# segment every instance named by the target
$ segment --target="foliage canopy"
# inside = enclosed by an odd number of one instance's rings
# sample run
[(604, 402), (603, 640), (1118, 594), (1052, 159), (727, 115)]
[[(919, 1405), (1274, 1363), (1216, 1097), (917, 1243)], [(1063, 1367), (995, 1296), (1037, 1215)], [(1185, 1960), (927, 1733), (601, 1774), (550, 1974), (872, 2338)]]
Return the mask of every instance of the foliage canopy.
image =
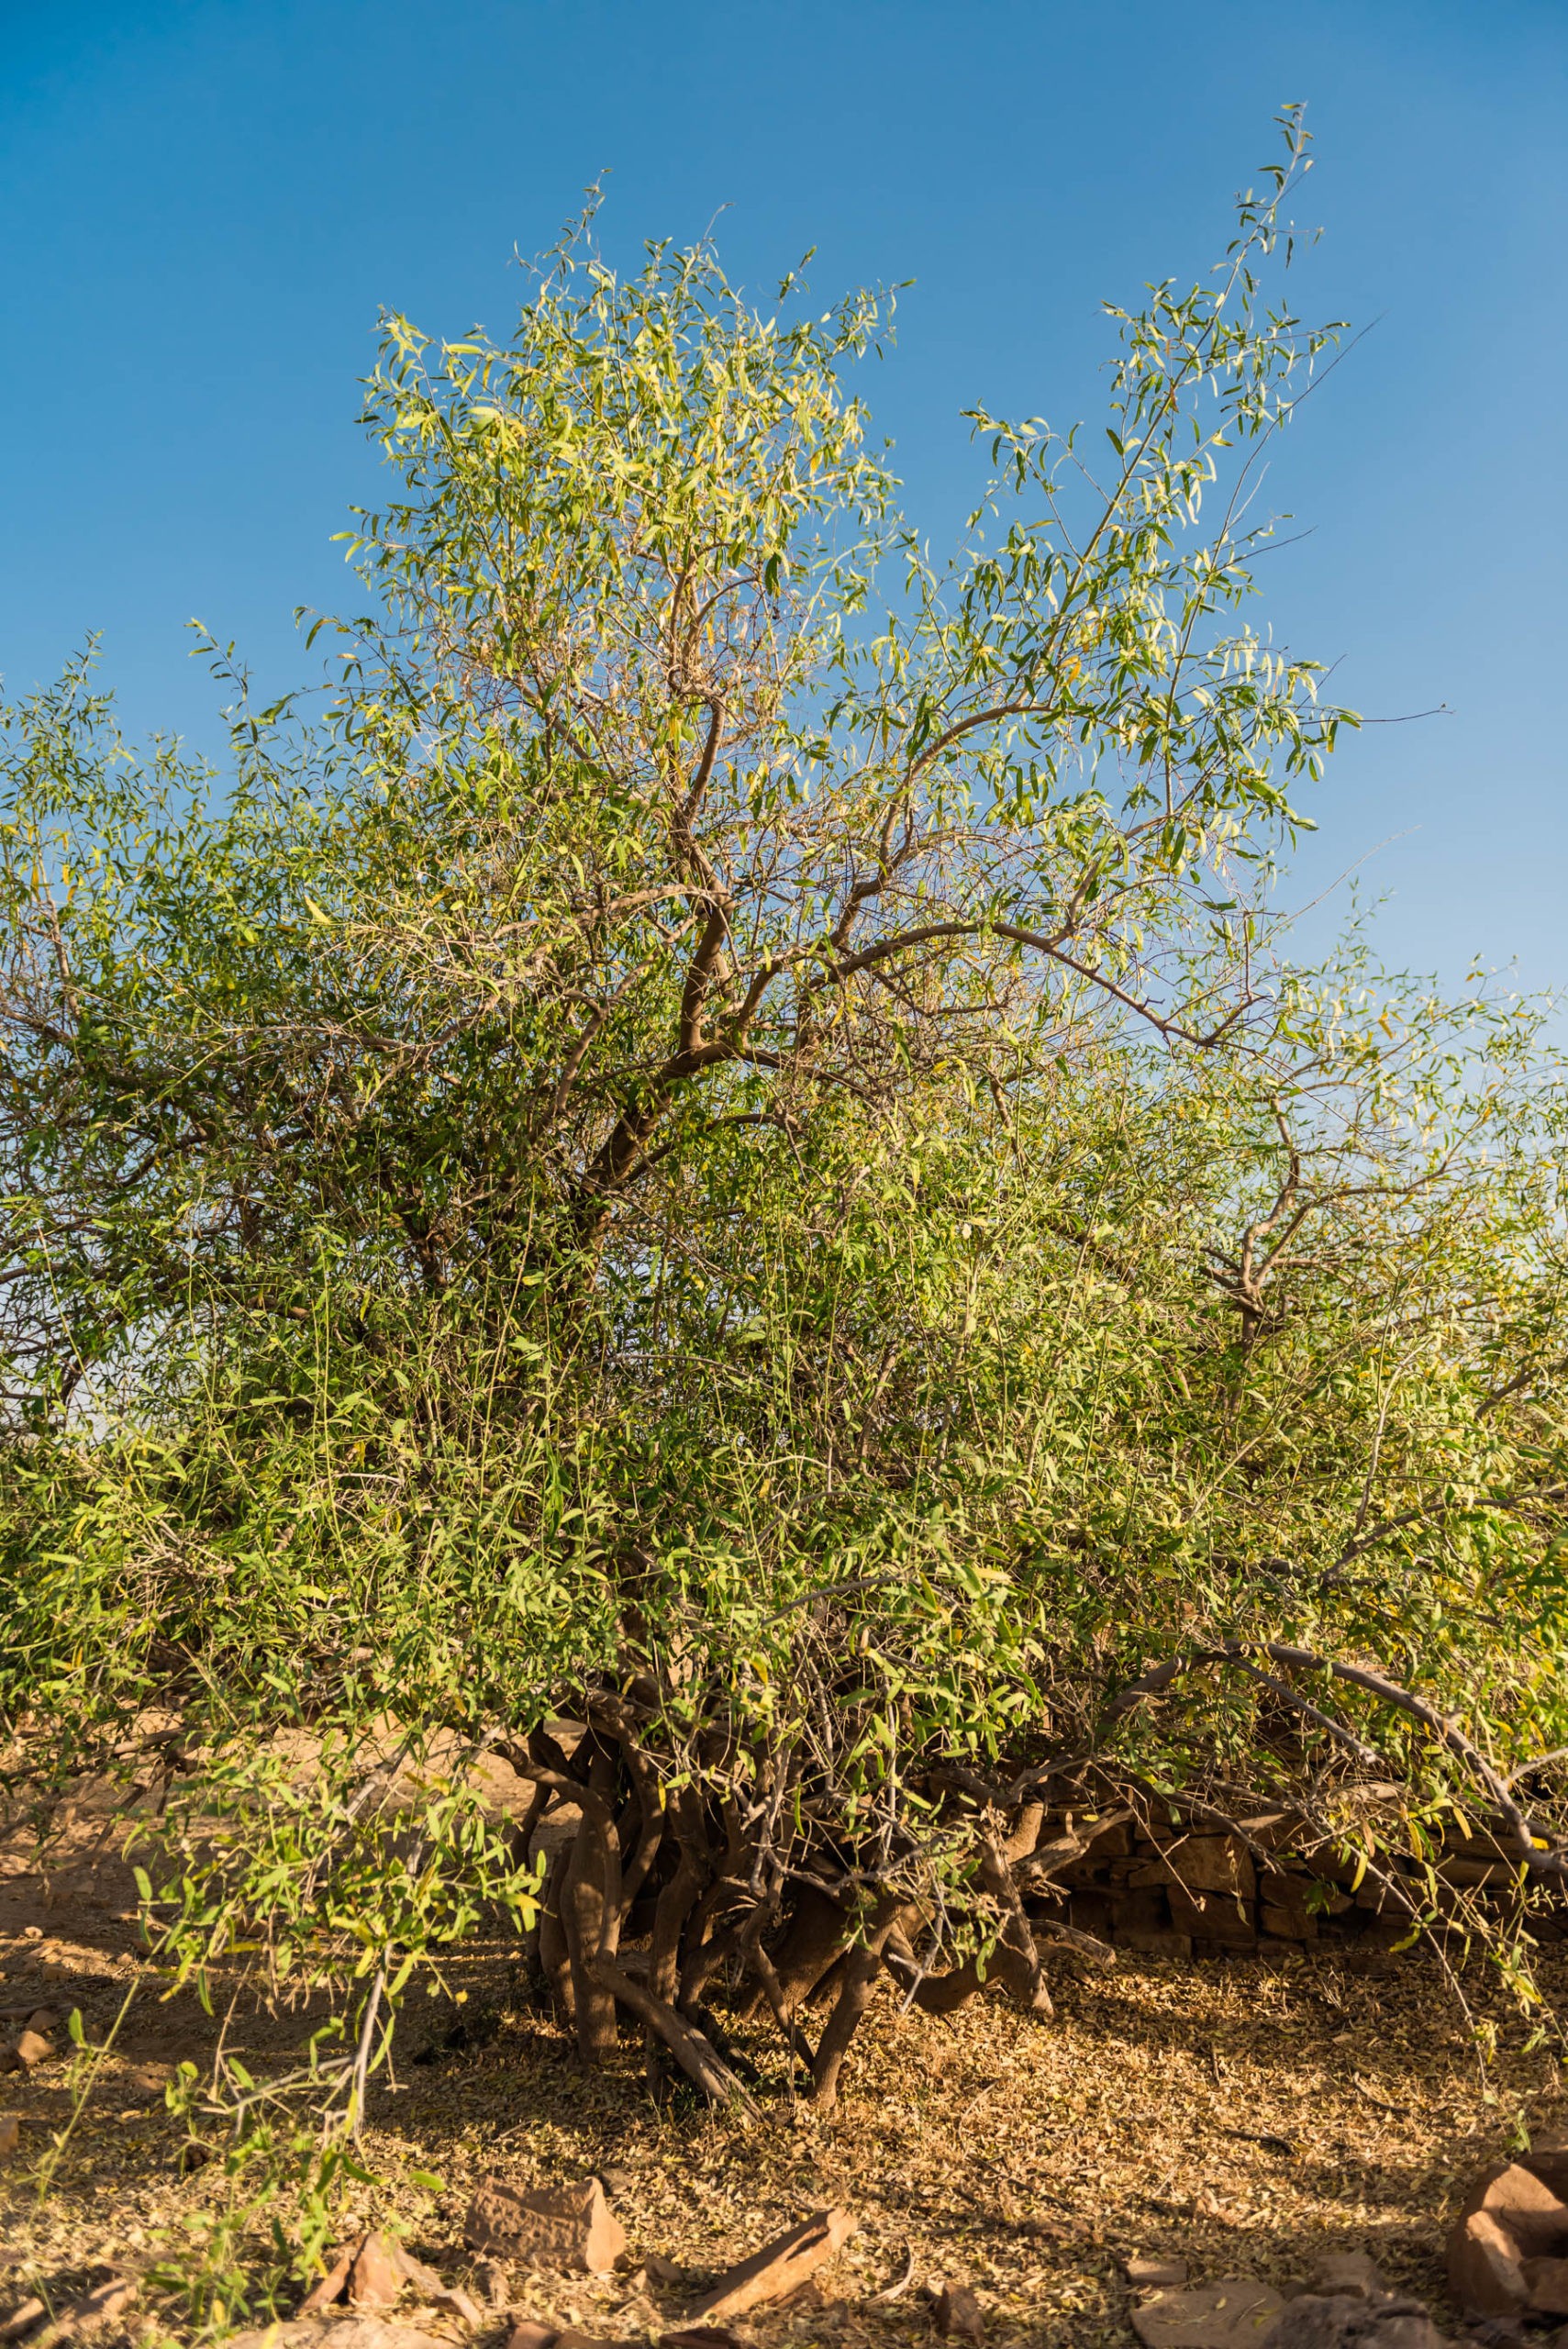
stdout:
[[(581, 228), (543, 266), (512, 337), (439, 344), (389, 317), (366, 408), (395, 486), (353, 536), (367, 616), (340, 624), (321, 707), (253, 708), (234, 662), (228, 773), (123, 743), (85, 666), (9, 714), (4, 759), (4, 1456), (0, 1694), (24, 1775), (164, 1735), (186, 1865), (160, 1918), (188, 1965), (261, 1920), (273, 1974), (335, 1972), (366, 1989), (350, 2091), (412, 1970), (502, 1905), (526, 1928), (586, 2057), (603, 2059), (628, 2013), (710, 2094), (741, 2094), (706, 1998), (723, 1980), (765, 1998), (824, 2099), (882, 1974), (938, 2006), (992, 1975), (1040, 2009), (1051, 1888), (1034, 1842), (1049, 1789), (1299, 1814), (1306, 1840), (1429, 1842), (1456, 1805), (1487, 1806), (1539, 1876), (1560, 1865), (1511, 1789), (1533, 1753), (1564, 1742), (1562, 1092), (1531, 1011), (1382, 976), (1355, 935), (1322, 971), (1291, 965), (1268, 909), (1273, 863), (1349, 715), (1251, 622), (1259, 466), (1334, 336), (1299, 324), (1279, 290), (1306, 140), (1296, 115), (1218, 273), (1123, 311), (1102, 440), (973, 412), (992, 473), (958, 551), (933, 562), (845, 384), (891, 306), (863, 294), (822, 317), (759, 314), (699, 247), (613, 276)], [(488, 1752), (535, 1789), (510, 1830), (484, 1811), (464, 1761)], [(579, 1820), (539, 1891), (534, 1833), (568, 1808)], [(398, 1776), (411, 1837), (369, 1795)], [(826, 1978), (833, 1996), (813, 2042), (802, 2001)]]

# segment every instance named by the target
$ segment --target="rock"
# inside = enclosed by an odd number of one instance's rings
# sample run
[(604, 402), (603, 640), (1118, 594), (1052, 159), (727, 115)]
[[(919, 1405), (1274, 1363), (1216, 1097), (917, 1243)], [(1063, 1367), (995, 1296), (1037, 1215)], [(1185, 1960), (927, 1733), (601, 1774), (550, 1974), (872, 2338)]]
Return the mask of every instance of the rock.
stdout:
[(1268, 2349), (1278, 2349), (1278, 2344), (1284, 2344), (1284, 2349), (1345, 2349), (1340, 2320), (1346, 2310), (1358, 2306), (1349, 2299), (1327, 2298), (1287, 2285), (1284, 2310), (1266, 2335)]
[(139, 2286), (134, 2278), (112, 2277), (86, 2294), (66, 2304), (50, 2322), (29, 2336), (28, 2349), (53, 2349), (53, 2344), (67, 2342), (119, 2316), (136, 2301)]
[(1188, 2262), (1177, 2256), (1135, 2256), (1126, 2261), (1124, 2271), (1129, 2285), (1139, 2288), (1175, 2288), (1186, 2286), (1189, 2275)]
[(1074, 1928), (1098, 1939), (1112, 1941), (1116, 1939), (1116, 1919), (1118, 1904), (1106, 1892), (1092, 1889), (1073, 1894), (1065, 1914)]
[(230, 2337), (224, 2349), (449, 2349), (446, 2345), (417, 2328), (395, 2322), (372, 2313), (347, 2314), (323, 2321), (316, 2318), (299, 2319), (250, 2330)]
[(345, 2296), (352, 2308), (392, 2307), (406, 2287), (411, 2286), (431, 2304), (458, 2315), (467, 2324), (478, 2326), (482, 2315), (472, 2299), (460, 2288), (447, 2287), (440, 2276), (410, 2254), (401, 2243), (374, 2230), (336, 2254), (330, 2268), (300, 2305), (299, 2317), (313, 2316)]
[(1266, 1937), (1293, 1943), (1302, 1943), (1318, 1938), (1318, 1920), (1310, 1911), (1282, 1907), (1265, 1899), (1259, 1901), (1258, 1926), (1260, 1933)]
[(1418, 2301), (1385, 2295), (1373, 2299), (1351, 2294), (1318, 2295), (1307, 2294), (1290, 2301), (1268, 2338), (1268, 2349), (1449, 2349), (1424, 2307)]
[(423, 2270), (423, 2275), (430, 2279), (427, 2285), (419, 2287), (427, 2302), (440, 2310), (455, 2315), (466, 2325), (477, 2330), (484, 2321), (484, 2313), (469, 2295), (460, 2287), (447, 2286), (428, 2270)]
[(1114, 1892), (1113, 1936), (1118, 1945), (1130, 1934), (1148, 1932), (1169, 1932), (1170, 1913), (1164, 1887), (1161, 1886)]
[(1519, 2165), (1525, 2167), (1561, 2199), (1568, 2201), (1568, 2131), (1547, 2131), (1538, 2134), (1529, 2151), (1518, 2156)]
[(692, 2321), (737, 2316), (756, 2306), (781, 2299), (793, 2291), (830, 2257), (854, 2232), (857, 2221), (840, 2210), (827, 2210), (816, 2213), (722, 2276), (689, 2313)]
[(17, 2153), (20, 2143), (20, 2123), (17, 2116), (10, 2114), (0, 2115), (0, 2161), (7, 2160)]
[(1234, 1836), (1190, 1836), (1168, 1851), (1167, 1860), (1181, 1883), (1191, 1891), (1224, 1894), (1246, 1903), (1256, 1896), (1256, 1874), (1253, 1860), (1245, 1844)]
[(484, 2321), (484, 2313), (471, 2298), (461, 2287), (443, 2287), (426, 2295), (428, 2303), (442, 2311), (455, 2315), (466, 2325), (477, 2330)]
[(28, 2013), (25, 2028), (46, 2038), (58, 2025), (59, 2018), (53, 2010), (46, 2007), (40, 2007)]
[(1290, 1875), (1272, 1875), (1264, 1876), (1260, 1887), (1259, 1921), (1262, 1931), (1277, 1938), (1299, 1941), (1316, 1938), (1318, 1931), (1318, 1911), (1307, 1906), (1307, 1881)]
[(510, 2286), (509, 2271), (504, 2263), (496, 2261), (481, 2261), (476, 2267), (473, 2275), (478, 2287), (492, 2310), (504, 2310), (508, 2303)]
[(40, 2032), (28, 2026), (23, 2029), (14, 2045), (14, 2068), (30, 2069), (50, 2057), (54, 2052), (52, 2043)]
[(1192, 1939), (1189, 1933), (1170, 1929), (1130, 1928), (1124, 1930), (1118, 1927), (1115, 1932), (1116, 1947), (1132, 1954), (1185, 1963), (1192, 1958)]
[(499, 2252), (537, 2266), (592, 2273), (608, 2273), (628, 2247), (624, 2231), (609, 2210), (600, 2181), (595, 2176), (582, 2183), (525, 2191), (498, 2179), (488, 2180), (477, 2190), (465, 2221), (465, 2239), (474, 2250)]
[(1568, 2252), (1568, 2208), (1544, 2183), (1519, 2164), (1498, 2164), (1479, 2174), (1460, 2209), (1460, 2221), (1484, 2211), (1507, 2231), (1519, 2256), (1557, 2256)]
[(305, 2298), (296, 2312), (299, 2317), (310, 2316), (336, 2302), (344, 2294), (358, 2245), (350, 2244), (335, 2253), (327, 2272)]
[(701, 2283), (706, 2271), (692, 2268), (672, 2261), (658, 2252), (648, 2253), (644, 2262), (645, 2272), (660, 2284), (678, 2288), (690, 2288)]
[(977, 2343), (984, 2340), (984, 2314), (972, 2288), (962, 2284), (943, 2284), (936, 2299), (933, 2313), (937, 2332), (944, 2337)]
[(1489, 1862), (1459, 1857), (1442, 1859), (1438, 1863), (1436, 1872), (1442, 1884), (1459, 1887), (1496, 1890), (1520, 1882), (1518, 1867), (1506, 1862)]
[(33, 2296), (27, 2299), (0, 2323), (0, 2342), (9, 2342), (21, 2339), (44, 2319), (48, 2313), (45, 2302), (39, 2298)]
[(1523, 2275), (1529, 2289), (1528, 2308), (1531, 2313), (1568, 2317), (1568, 2257), (1530, 2257), (1523, 2262)]
[(814, 2275), (798, 2286), (781, 2301), (773, 2305), (778, 2310), (795, 2312), (821, 2310), (840, 2305)]
[(1145, 2349), (1256, 2349), (1270, 2334), (1285, 2304), (1280, 2293), (1251, 2279), (1233, 2277), (1198, 2288), (1163, 2293), (1130, 2311), (1130, 2323)]
[[(470, 2296), (459, 2287), (449, 2287), (438, 2273), (418, 2260), (402, 2243), (376, 2235), (361, 2247), (361, 2259), (371, 2243), (379, 2243), (391, 2262), (400, 2285), (408, 2285), (428, 2304), (457, 2316), (465, 2323), (475, 2328), (483, 2322), (481, 2311)], [(355, 2299), (352, 2277), (350, 2285), (350, 2303)], [(356, 2260), (355, 2274), (360, 2270)]]
[(1256, 1932), (1250, 1910), (1240, 1909), (1234, 1896), (1218, 1892), (1192, 1892), (1179, 1884), (1171, 1884), (1166, 1890), (1173, 1925), (1195, 1941), (1229, 1948), (1251, 1947), (1255, 1943)]
[(621, 2167), (607, 2166), (597, 2173), (607, 2197), (626, 2197), (635, 2192), (636, 2181), (631, 2173)]
[(1529, 2299), (1529, 2289), (1515, 2242), (1488, 2210), (1479, 2210), (1459, 2217), (1451, 2232), (1447, 2247), (1447, 2268), (1451, 2288), (1456, 2301), (1469, 2313), (1503, 2317), (1518, 2315)]
[(1390, 2295), (1390, 2287), (1379, 2267), (1366, 2252), (1354, 2251), (1324, 2255), (1314, 2264), (1311, 2290), (1318, 2296), (1356, 2295), (1365, 2298)]
[(363, 2237), (355, 2254), (347, 2279), (346, 2298), (352, 2308), (387, 2308), (395, 2305), (408, 2279), (402, 2261), (382, 2233), (373, 2231)]
[(515, 2323), (505, 2345), (505, 2349), (550, 2349), (557, 2337), (556, 2329), (538, 2321), (523, 2319)]

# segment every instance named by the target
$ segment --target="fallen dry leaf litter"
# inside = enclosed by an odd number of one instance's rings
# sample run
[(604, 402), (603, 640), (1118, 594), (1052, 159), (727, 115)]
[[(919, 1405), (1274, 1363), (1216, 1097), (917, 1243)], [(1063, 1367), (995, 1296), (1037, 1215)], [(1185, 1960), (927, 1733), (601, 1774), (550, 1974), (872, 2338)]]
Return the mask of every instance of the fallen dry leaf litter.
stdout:
[[(503, 2296), (542, 2323), (625, 2339), (677, 2323), (716, 2273), (805, 2213), (835, 2203), (855, 2213), (860, 2227), (823, 2276), (828, 2305), (755, 2310), (740, 2327), (762, 2349), (820, 2339), (868, 2344), (934, 2338), (928, 2288), (961, 2282), (977, 2293), (992, 2340), (1128, 2343), (1129, 2258), (1180, 2257), (1196, 2280), (1239, 2273), (1282, 2284), (1327, 2250), (1370, 2250), (1393, 2283), (1445, 2310), (1442, 2228), (1470, 2176), (1528, 2129), (1560, 2124), (1566, 2110), (1550, 2050), (1532, 2051), (1480, 1966), (1465, 1976), (1471, 2004), (1502, 2025), (1503, 2048), (1485, 2085), (1460, 2011), (1431, 1957), (1238, 1957), (1184, 1965), (1129, 1956), (1104, 1977), (1055, 1968), (1056, 2021), (1040, 2022), (987, 1997), (945, 2019), (900, 2012), (890, 1988), (860, 2042), (842, 2109), (828, 2116), (776, 2093), (761, 2127), (649, 2095), (630, 2050), (613, 2073), (588, 2076), (501, 1954), (476, 1952), (452, 1969), (450, 1998), (416, 2002), (401, 2037), (396, 2084), (375, 2096), (365, 2153), (385, 2184), (353, 2190), (340, 2231), (389, 2223), (418, 2255), (490, 2308), (495, 2279), (462, 2241), (464, 2211), (482, 2179), (498, 2173), (525, 2187), (598, 2174), (640, 2266), (630, 2277), (508, 2276)], [(17, 2116), (20, 2145), (0, 2174), (0, 2308), (149, 2266), (188, 2219), (222, 2199), (219, 2164), (180, 2175), (183, 2127), (165, 2110), (161, 2089), (180, 2058), (206, 2056), (216, 2031), (188, 1994), (163, 2005), (150, 1987), (138, 1993), (41, 2206), (26, 2181), (70, 2112), (67, 2064), (60, 2053), (0, 2084), (0, 2110)], [(139, 1965), (125, 1891), (12, 1880), (0, 1887), (0, 2004), (12, 2015), (81, 2006), (92, 2039), (101, 2039)], [(304, 2018), (246, 2016), (230, 2023), (230, 2044), (254, 2065), (283, 2065), (304, 2034)], [(741, 2025), (736, 2042), (773, 2079), (784, 2068), (768, 2026)], [(913, 2262), (913, 2289), (881, 2306), (871, 2300)], [(441, 2177), (439, 2195), (409, 2182), (416, 2168)], [(142, 2293), (135, 2321), (158, 2312), (157, 2295)]]

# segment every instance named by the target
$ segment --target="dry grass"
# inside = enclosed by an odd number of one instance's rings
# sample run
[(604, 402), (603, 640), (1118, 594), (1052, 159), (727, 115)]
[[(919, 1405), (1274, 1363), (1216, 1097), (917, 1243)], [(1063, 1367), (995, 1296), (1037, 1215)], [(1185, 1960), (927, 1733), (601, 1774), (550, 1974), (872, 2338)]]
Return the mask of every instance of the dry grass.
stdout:
[[(971, 2280), (990, 2308), (993, 2335), (1042, 2344), (1128, 2341), (1121, 2259), (1153, 2250), (1185, 2255), (1197, 2277), (1239, 2271), (1283, 2281), (1328, 2248), (1370, 2247), (1392, 2277), (1441, 2303), (1440, 2226), (1457, 2183), (1528, 2128), (1561, 2117), (1557, 2065), (1496, 2002), (1482, 1967), (1466, 1976), (1467, 1996), (1503, 2024), (1501, 2053), (1483, 2083), (1462, 2014), (1429, 1956), (1382, 1961), (1373, 1972), (1308, 1956), (1275, 1967), (1245, 1958), (1182, 1967), (1130, 1961), (1106, 1977), (1061, 1977), (1056, 2022), (1041, 2025), (987, 1998), (946, 2021), (898, 2012), (889, 1991), (857, 2043), (841, 2110), (827, 2118), (777, 2092), (753, 2129), (685, 2102), (655, 2103), (630, 2049), (617, 2074), (588, 2077), (501, 1955), (474, 1954), (452, 1976), (461, 2003), (417, 2001), (403, 2031), (397, 2085), (377, 2096), (364, 2150), (384, 2184), (353, 2189), (343, 2224), (392, 2219), (450, 2277), (467, 2273), (461, 2219), (472, 2185), (497, 2167), (527, 2182), (606, 2170), (634, 2250), (711, 2273), (809, 2209), (838, 2201), (858, 2214), (862, 2229), (828, 2276), (833, 2303), (760, 2315), (744, 2328), (759, 2343), (929, 2338), (919, 2284), (937, 2276)], [(98, 2263), (143, 2268), (224, 2192), (220, 2165), (180, 2177), (181, 2127), (163, 2108), (161, 2087), (178, 2059), (209, 2053), (216, 2032), (188, 1996), (161, 2006), (154, 1988), (139, 1994), (42, 2204), (28, 2184), (29, 2168), (70, 2115), (72, 2089), (63, 2059), (3, 2084), (0, 2107), (23, 2115), (23, 2154), (6, 2174), (0, 2308), (42, 2278), (59, 2287)], [(124, 1886), (98, 1874), (55, 1881), (51, 1906), (36, 1876), (0, 1884), (0, 2006), (80, 2005), (94, 2038), (106, 2028), (138, 1965)], [(625, 2338), (669, 2322), (682, 2292), (633, 2277), (604, 2284), (517, 2277), (510, 2296), (530, 2312)], [(261, 2065), (284, 2062), (302, 2019), (236, 2015), (233, 2042)], [(775, 2080), (783, 2065), (766, 2029), (745, 2026), (738, 2041)], [(912, 2252), (917, 2286), (889, 2307), (866, 2305), (905, 2266)], [(419, 2166), (445, 2181), (439, 2196), (407, 2182)], [(1546, 1976), (1568, 1972), (1549, 1951)]]

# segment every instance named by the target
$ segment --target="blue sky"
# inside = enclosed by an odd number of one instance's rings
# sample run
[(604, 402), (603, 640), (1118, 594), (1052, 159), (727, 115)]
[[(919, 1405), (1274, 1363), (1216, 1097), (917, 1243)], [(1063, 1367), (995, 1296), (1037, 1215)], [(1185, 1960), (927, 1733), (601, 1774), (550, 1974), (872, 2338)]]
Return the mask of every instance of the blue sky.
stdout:
[(1290, 645), (1335, 662), (1338, 695), (1379, 718), (1449, 704), (1450, 717), (1370, 729), (1343, 751), (1314, 804), (1323, 828), (1298, 867), (1303, 896), (1358, 862), (1390, 960), (1457, 977), (1475, 953), (1534, 987), (1568, 985), (1568, 805), (1559, 702), (1562, 696), (1568, 7), (1560, 0), (1303, 0), (1284, 10), (1173, 0), (173, 0), (47, 6), (1, 0), (0, 199), (4, 206), (0, 668), (12, 693), (50, 676), (92, 629), (129, 723), (213, 740), (214, 687), (187, 655), (189, 617), (236, 640), (268, 687), (311, 675), (291, 612), (352, 601), (331, 535), (375, 483), (353, 416), (383, 303), (450, 335), (478, 319), (501, 329), (523, 292), (511, 255), (543, 247), (606, 166), (606, 250), (627, 262), (645, 236), (717, 234), (729, 273), (763, 295), (808, 244), (823, 300), (851, 282), (910, 278), (896, 351), (862, 386), (897, 446), (909, 511), (940, 544), (976, 479), (961, 409), (1095, 415), (1109, 340), (1096, 306), (1161, 275), (1195, 276), (1224, 244), (1230, 194), (1269, 150), (1277, 104), (1306, 99), (1318, 161), (1296, 215), (1326, 230), (1297, 286), (1304, 313), (1378, 323), (1284, 440), (1268, 493), (1312, 535), (1270, 560), (1269, 619)]

